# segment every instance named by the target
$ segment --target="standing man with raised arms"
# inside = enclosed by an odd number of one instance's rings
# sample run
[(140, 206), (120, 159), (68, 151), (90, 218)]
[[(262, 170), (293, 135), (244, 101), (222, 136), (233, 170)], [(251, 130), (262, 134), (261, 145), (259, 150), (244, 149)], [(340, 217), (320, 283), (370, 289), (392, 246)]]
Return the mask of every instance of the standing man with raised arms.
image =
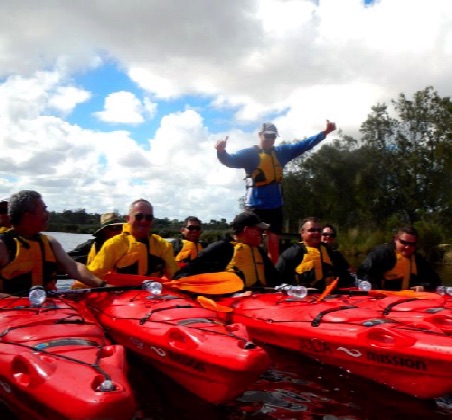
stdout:
[(310, 150), (324, 139), (330, 133), (336, 129), (335, 123), (327, 121), (325, 130), (312, 137), (292, 143), (274, 146), (276, 137), (280, 136), (275, 125), (270, 122), (263, 123), (262, 127), (258, 134), (259, 138), (259, 145), (240, 150), (234, 154), (230, 154), (225, 151), (227, 138), (216, 142), (217, 157), (221, 163), (230, 168), (244, 168), (246, 177), (245, 209), (253, 211), (266, 223), (271, 225), (267, 234), (267, 250), (271, 260), (276, 263), (279, 256), (279, 240), (283, 225), (283, 214), (282, 207), (283, 203), (281, 187), (284, 166), (290, 161)]

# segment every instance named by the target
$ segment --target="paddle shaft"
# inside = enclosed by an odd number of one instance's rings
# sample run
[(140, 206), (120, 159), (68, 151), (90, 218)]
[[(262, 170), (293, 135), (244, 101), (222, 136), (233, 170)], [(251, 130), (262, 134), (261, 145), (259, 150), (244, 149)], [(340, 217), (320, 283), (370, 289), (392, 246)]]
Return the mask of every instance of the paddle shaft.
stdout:
[(119, 291), (136, 290), (141, 290), (141, 286), (131, 285), (133, 286), (109, 286), (93, 288), (79, 289), (71, 290), (73, 289), (63, 290), (59, 290), (55, 291), (53, 290), (46, 292), (50, 296), (71, 295), (86, 294), (90, 293), (113, 292)]

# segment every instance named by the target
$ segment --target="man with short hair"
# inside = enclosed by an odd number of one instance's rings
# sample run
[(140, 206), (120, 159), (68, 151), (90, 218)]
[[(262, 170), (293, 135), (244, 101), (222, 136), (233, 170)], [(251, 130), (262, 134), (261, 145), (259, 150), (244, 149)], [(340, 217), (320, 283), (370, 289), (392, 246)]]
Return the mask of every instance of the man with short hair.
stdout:
[(207, 246), (206, 243), (199, 240), (202, 231), (201, 220), (194, 216), (188, 216), (183, 222), (183, 224), (180, 230), (182, 237), (172, 242), (173, 245), (176, 262), (181, 263), (188, 263), (196, 258), (199, 252)]
[(292, 143), (274, 146), (278, 131), (275, 125), (269, 122), (263, 124), (259, 134), (259, 145), (244, 149), (232, 154), (226, 152), (226, 139), (220, 140), (215, 145), (218, 160), (224, 165), (231, 168), (244, 168), (246, 176), (245, 208), (254, 212), (264, 221), (271, 225), (267, 235), (267, 250), (270, 258), (275, 264), (278, 259), (279, 253), (279, 238), (283, 228), (283, 213), (282, 208), (283, 204), (281, 186), (284, 166), (290, 161), (310, 150), (324, 139), (330, 133), (336, 129), (335, 123), (327, 121), (325, 130), (312, 137)]
[(200, 252), (196, 258), (180, 270), (176, 276), (177, 278), (204, 273), (211, 273), (225, 271), (236, 273), (242, 280), (244, 284), (244, 288), (255, 286), (269, 286), (279, 284), (278, 275), (272, 263), (261, 247), (264, 231), (268, 231), (269, 225), (262, 222), (257, 215), (251, 212), (244, 212), (237, 215), (234, 219), (232, 223), (233, 236), (210, 244), (207, 248)]
[(354, 285), (354, 279), (341, 263), (337, 260), (333, 251), (330, 247), (321, 242), (321, 238), (322, 226), (320, 220), (316, 217), (308, 217), (302, 221), (300, 232), (302, 241), (293, 245), (282, 253), (276, 265), (276, 268), (280, 274), (283, 282), (290, 284), (297, 284), (318, 289), (323, 291), (335, 278), (339, 277), (338, 287), (345, 287)]
[(106, 285), (103, 281), (87, 270), (83, 264), (76, 262), (69, 257), (61, 245), (54, 237), (39, 233), (46, 230), (49, 218), (49, 213), (41, 195), (34, 191), (24, 190), (11, 196), (9, 202), (9, 215), (12, 228), (6, 232), (0, 234), (0, 285), (5, 293), (21, 295), (26, 294), (31, 287), (37, 285), (42, 285), (49, 290), (56, 287), (58, 269), (67, 273), (70, 277), (79, 279), (89, 286), (100, 287)]
[(123, 226), (123, 232), (107, 240), (88, 267), (94, 273), (103, 279), (107, 273), (112, 272), (162, 277), (172, 279), (178, 268), (174, 256), (172, 245), (158, 235), (151, 233), (154, 216), (153, 208), (150, 202), (144, 199), (138, 199), (131, 204), (126, 219), (127, 223)]
[(424, 257), (416, 251), (416, 246), (419, 236), (417, 231), (412, 225), (399, 228), (391, 243), (379, 245), (370, 252), (358, 269), (358, 277), (363, 280), (366, 280), (372, 283), (373, 288), (387, 290), (400, 290), (411, 289), (417, 291), (427, 290), (432, 291), (441, 284), (441, 279)]

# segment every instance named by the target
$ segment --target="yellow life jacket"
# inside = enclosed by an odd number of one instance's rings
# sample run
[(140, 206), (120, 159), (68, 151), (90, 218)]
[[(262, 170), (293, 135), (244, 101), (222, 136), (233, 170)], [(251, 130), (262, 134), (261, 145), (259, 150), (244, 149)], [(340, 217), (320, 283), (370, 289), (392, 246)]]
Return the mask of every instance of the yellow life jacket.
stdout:
[[(86, 266), (87, 265), (88, 266), (94, 259), (97, 253), (96, 247), (96, 243), (93, 243), (87, 256)], [(84, 283), (78, 280), (75, 280), (71, 285), (71, 289), (73, 290), (87, 288), (88, 286)]]
[(414, 254), (407, 258), (397, 252), (396, 253), (396, 263), (394, 267), (390, 270), (384, 273), (384, 281), (392, 281), (397, 280), (401, 281), (401, 290), (409, 289), (410, 280), (412, 275), (417, 275), (417, 268), (415, 260)]
[(1, 285), (4, 292), (14, 294), (26, 293), (33, 286), (42, 285), (48, 289), (55, 289), (57, 278), (57, 261), (47, 236), (39, 234), (33, 239), (26, 239), (10, 231), (3, 234), (3, 241), (7, 248), (10, 255), (10, 262), (4, 267), (0, 269), (0, 275), (3, 281)]
[(93, 243), (87, 256), (87, 260), (86, 265), (90, 264), (92, 262), (96, 255), (97, 254), (96, 243)]
[(329, 272), (333, 266), (328, 253), (326, 247), (321, 245), (320, 248), (310, 247), (303, 243), (306, 251), (303, 255), (303, 259), (294, 271), (297, 273), (297, 279), (299, 283), (304, 283), (309, 282), (310, 286), (314, 287), (317, 282), (324, 280), (326, 285), (330, 285), (334, 278)]
[(266, 285), (263, 259), (261, 253), (258, 248), (247, 245), (243, 243), (231, 242), (234, 247), (233, 256), (231, 260), (226, 267), (226, 271), (230, 272), (234, 272), (242, 276), (246, 287), (250, 287), (256, 285)]
[(94, 273), (98, 277), (103, 278), (109, 271), (122, 273), (155, 276), (165, 276), (170, 280), (178, 269), (174, 256), (172, 245), (158, 235), (152, 234), (147, 239), (145, 243), (137, 241), (131, 234), (126, 231), (107, 240), (91, 262), (88, 265), (88, 269)]
[(1, 226), (0, 229), (0, 234), (5, 232), (9, 230), (10, 229), (9, 227)]
[(259, 162), (258, 166), (251, 174), (247, 175), (248, 178), (252, 178), (255, 186), (260, 186), (267, 185), (273, 183), (281, 183), (283, 176), (283, 169), (273, 149), (269, 153), (255, 146), (258, 150)]
[(189, 262), (196, 258), (198, 254), (203, 248), (200, 243), (196, 243), (185, 239), (182, 239), (183, 246), (182, 247), (178, 254), (175, 258), (177, 262)]

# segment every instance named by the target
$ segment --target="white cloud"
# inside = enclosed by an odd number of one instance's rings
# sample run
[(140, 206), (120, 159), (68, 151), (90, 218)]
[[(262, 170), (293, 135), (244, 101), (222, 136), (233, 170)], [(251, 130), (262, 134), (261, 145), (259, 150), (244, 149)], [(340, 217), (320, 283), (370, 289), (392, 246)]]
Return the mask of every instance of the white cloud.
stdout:
[[(138, 124), (144, 122), (143, 112), (144, 110), (148, 111), (134, 94), (130, 92), (121, 91), (109, 94), (105, 99), (104, 106), (104, 110), (93, 114), (100, 120), (104, 122), (119, 123), (125, 123)], [(151, 104), (147, 101), (147, 105), (148, 109)]]
[(48, 106), (65, 114), (69, 114), (78, 104), (85, 102), (91, 98), (91, 94), (85, 90), (77, 88), (73, 86), (62, 86), (57, 88), (55, 94), (49, 98)]
[[(158, 217), (181, 218), (193, 213), (208, 221), (224, 217), (230, 220), (238, 210), (238, 199), (244, 192), (243, 171), (225, 168), (216, 159), (213, 145), (217, 139), (229, 135), (228, 150), (233, 151), (256, 143), (256, 130), (262, 121), (273, 118), (285, 140), (313, 135), (323, 128), (326, 119), (335, 120), (344, 133), (359, 136), (359, 128), (373, 105), (395, 99), (401, 91), (409, 96), (432, 84), (442, 96), (452, 96), (452, 10), (449, 0), (380, 0), (367, 7), (362, 0), (232, 0), (227, 2), (158, 0), (153, 2), (108, 0), (92, 2), (67, 2), (18, 0), (8, 5), (8, 13), (0, 14), (0, 146), (2, 150), (0, 165), (0, 196), (25, 188), (35, 188), (43, 194), (51, 209), (84, 207), (89, 211), (99, 212), (115, 208), (126, 211), (128, 203), (138, 197), (147, 197), (155, 204)], [(130, 124), (129, 131), (104, 131), (105, 126), (70, 122), (69, 116), (82, 103), (92, 105), (100, 94), (78, 82), (79, 75), (87, 76), (104, 63), (115, 63), (136, 86), (136, 90), (111, 85), (111, 91), (102, 91), (104, 106), (94, 114), (101, 122)], [(209, 117), (213, 109), (217, 111), (228, 109), (235, 113), (226, 133)], [(151, 121), (156, 134), (145, 143), (135, 138), (132, 129)], [(213, 108), (204, 108), (190, 98), (199, 98)], [(171, 107), (171, 100), (184, 98), (177, 109)], [(241, 128), (255, 127), (252, 133)], [(134, 24), (122, 30), (127, 21)]]

